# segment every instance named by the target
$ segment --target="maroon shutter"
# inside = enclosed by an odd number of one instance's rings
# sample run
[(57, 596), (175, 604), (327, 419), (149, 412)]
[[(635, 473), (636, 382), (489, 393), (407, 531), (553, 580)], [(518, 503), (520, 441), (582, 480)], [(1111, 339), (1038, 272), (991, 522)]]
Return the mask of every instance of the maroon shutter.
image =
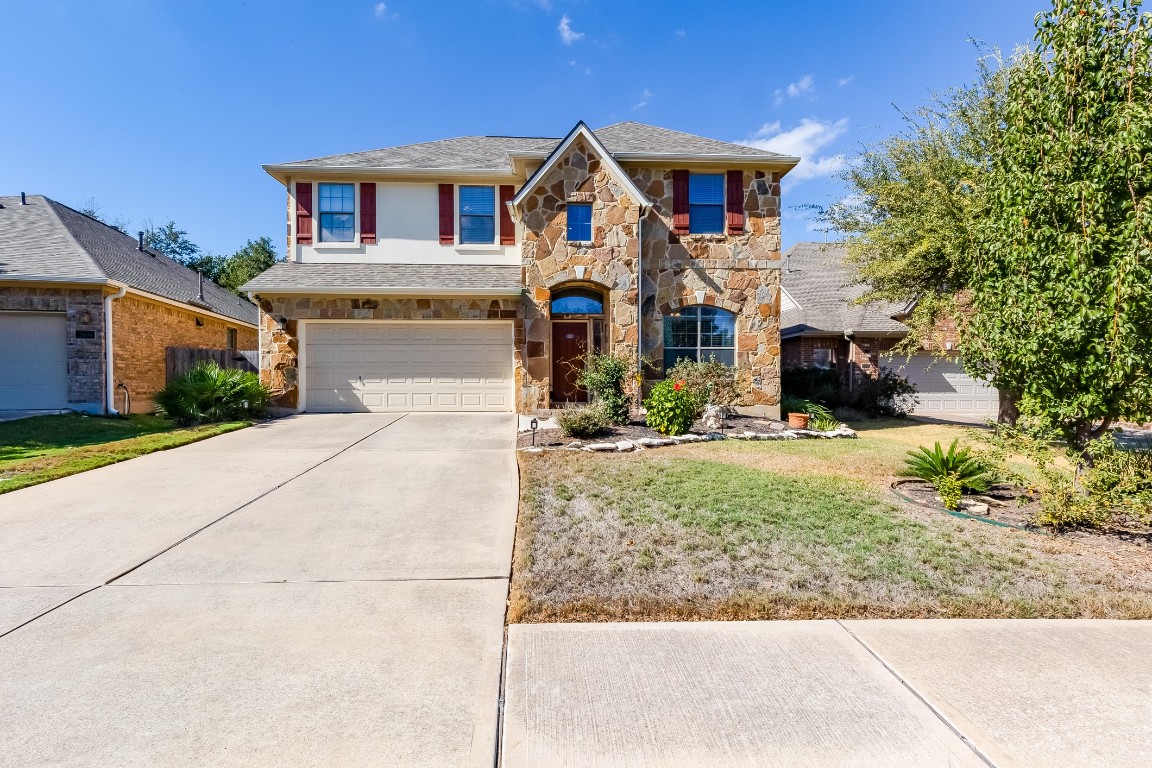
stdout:
[(441, 245), (454, 245), (455, 241), (454, 210), (454, 184), (439, 184), (439, 241)]
[(312, 194), (313, 186), (311, 182), (296, 182), (296, 243), (301, 244), (312, 244)]
[(689, 234), (689, 172), (685, 170), (673, 170), (673, 210), (672, 225), (673, 233), (679, 235)]
[(500, 245), (515, 245), (515, 228), (508, 203), (512, 201), (516, 189), (511, 185), (500, 185), (499, 190), (499, 199)]
[(728, 170), (726, 176), (726, 198), (727, 226), (728, 234), (733, 235), (742, 234), (744, 230), (744, 195), (743, 172), (738, 170)]
[(376, 183), (360, 183), (360, 234), (361, 244), (376, 244)]

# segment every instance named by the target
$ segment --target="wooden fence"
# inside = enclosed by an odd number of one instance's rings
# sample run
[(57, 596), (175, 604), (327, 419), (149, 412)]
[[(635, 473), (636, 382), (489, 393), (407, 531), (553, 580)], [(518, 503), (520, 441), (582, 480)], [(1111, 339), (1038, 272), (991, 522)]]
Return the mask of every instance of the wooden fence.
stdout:
[(176, 347), (167, 347), (166, 352), (166, 381), (170, 382), (176, 377), (200, 363), (211, 361), (217, 363), (220, 367), (237, 369), (258, 373), (258, 350), (240, 350)]

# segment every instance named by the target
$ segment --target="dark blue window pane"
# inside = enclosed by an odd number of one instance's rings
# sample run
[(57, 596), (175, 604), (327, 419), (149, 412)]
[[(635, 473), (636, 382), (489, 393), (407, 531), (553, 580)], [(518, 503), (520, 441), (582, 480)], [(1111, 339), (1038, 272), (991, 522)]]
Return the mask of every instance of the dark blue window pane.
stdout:
[(460, 242), (464, 244), (490, 244), (495, 242), (495, 203), (494, 186), (459, 186)]
[(716, 205), (690, 204), (689, 232), (695, 234), (717, 234), (723, 232), (725, 220), (725, 213), (723, 205)]
[(724, 199), (724, 174), (689, 174), (689, 202), (695, 204), (718, 204), (723, 205)]
[(567, 204), (567, 240), (572, 241), (581, 241), (586, 242), (592, 240), (591, 228), (592, 208), (591, 204)]
[(355, 233), (354, 218), (352, 213), (320, 213), (320, 242), (353, 242)]
[(340, 184), (319, 184), (319, 212), (324, 213), (355, 213), (355, 185), (348, 183)]
[(726, 348), (735, 346), (735, 315), (725, 310), (707, 306), (700, 308), (701, 317), (700, 324), (700, 347), (705, 348)]
[(572, 295), (558, 298), (552, 301), (551, 310), (553, 314), (603, 314), (603, 303), (593, 297)]
[(695, 361), (699, 358), (695, 349), (672, 349), (666, 348), (664, 352), (664, 365), (665, 371), (670, 370), (680, 359), (686, 359)]
[(494, 242), (495, 229), (493, 216), (467, 215), (461, 214), (460, 219), (460, 243), (465, 244), (490, 244)]
[(711, 306), (693, 306), (684, 308), (676, 315), (664, 316), (664, 362), (666, 371), (682, 358), (697, 361), (713, 360), (731, 366), (735, 364), (735, 313)]
[(489, 215), (494, 215), (495, 210), (494, 195), (494, 188), (490, 186), (460, 186), (459, 191), (460, 214)]

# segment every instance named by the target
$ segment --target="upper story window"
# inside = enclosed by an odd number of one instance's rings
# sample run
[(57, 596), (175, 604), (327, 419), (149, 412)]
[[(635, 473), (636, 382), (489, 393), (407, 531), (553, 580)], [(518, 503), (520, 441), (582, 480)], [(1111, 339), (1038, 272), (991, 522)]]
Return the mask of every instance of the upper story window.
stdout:
[(590, 242), (592, 238), (592, 204), (580, 203), (568, 203), (567, 207), (567, 241), (572, 242)]
[(731, 366), (735, 364), (735, 336), (736, 314), (714, 306), (689, 306), (663, 318), (664, 332), (664, 359), (665, 371), (675, 365), (678, 360), (685, 359), (701, 362), (712, 360)]
[(319, 191), (320, 242), (353, 242), (355, 238), (355, 185), (351, 183), (320, 183)]
[(495, 191), (493, 186), (463, 186), (459, 186), (459, 212), (460, 230), (459, 243), (464, 244), (491, 244), (495, 242)]
[(725, 180), (724, 174), (698, 174), (694, 173), (689, 175), (689, 232), (693, 234), (723, 234), (725, 222), (724, 192)]

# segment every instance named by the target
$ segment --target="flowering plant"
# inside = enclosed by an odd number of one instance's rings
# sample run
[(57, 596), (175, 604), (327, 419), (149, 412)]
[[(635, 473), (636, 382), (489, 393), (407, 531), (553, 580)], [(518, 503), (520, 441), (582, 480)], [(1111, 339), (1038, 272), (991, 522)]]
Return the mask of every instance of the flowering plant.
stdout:
[(649, 396), (644, 403), (647, 410), (646, 420), (648, 425), (662, 434), (675, 436), (683, 434), (689, 430), (695, 418), (695, 408), (694, 401), (687, 389), (684, 381), (675, 381), (665, 380), (654, 385)]

